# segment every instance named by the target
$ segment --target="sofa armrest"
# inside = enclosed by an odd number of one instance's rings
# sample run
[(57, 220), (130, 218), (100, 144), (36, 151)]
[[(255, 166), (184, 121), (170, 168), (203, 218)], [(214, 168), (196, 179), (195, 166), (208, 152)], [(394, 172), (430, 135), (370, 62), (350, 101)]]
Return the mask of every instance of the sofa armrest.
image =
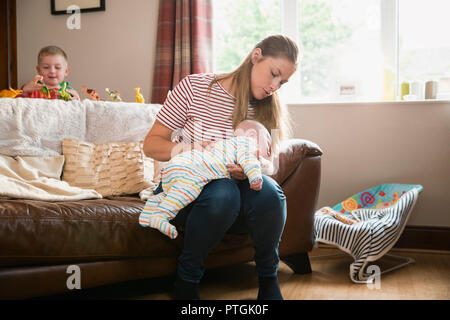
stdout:
[(305, 158), (318, 156), (322, 156), (322, 151), (318, 145), (308, 140), (298, 139), (289, 139), (282, 142), (278, 156), (274, 160), (274, 173), (270, 176), (277, 181), (281, 187), (286, 181), (300, 165)]

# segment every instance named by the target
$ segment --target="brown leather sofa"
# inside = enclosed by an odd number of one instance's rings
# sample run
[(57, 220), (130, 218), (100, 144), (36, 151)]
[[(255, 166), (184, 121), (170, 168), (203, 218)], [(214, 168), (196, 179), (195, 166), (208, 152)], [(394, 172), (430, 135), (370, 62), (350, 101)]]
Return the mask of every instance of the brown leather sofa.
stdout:
[[(69, 265), (77, 265), (80, 269), (81, 288), (84, 289), (124, 281), (164, 276), (175, 273), (178, 255), (183, 244), (182, 231), (176, 240), (170, 239), (154, 229), (139, 227), (138, 217), (144, 203), (136, 195), (69, 202), (51, 202), (15, 199), (11, 200), (0, 200), (0, 299), (18, 299), (42, 296), (68, 292), (67, 282), (73, 271), (68, 270)], [(287, 198), (288, 216), (279, 250), (281, 259), (297, 273), (311, 273), (307, 252), (311, 250), (313, 245), (313, 216), (319, 192), (320, 178), (321, 150), (317, 145), (305, 140), (293, 139), (285, 142), (279, 157), (279, 170), (272, 176), (282, 187)], [(250, 236), (227, 234), (223, 240), (209, 255), (205, 263), (207, 268), (248, 262), (253, 260), (254, 250)]]

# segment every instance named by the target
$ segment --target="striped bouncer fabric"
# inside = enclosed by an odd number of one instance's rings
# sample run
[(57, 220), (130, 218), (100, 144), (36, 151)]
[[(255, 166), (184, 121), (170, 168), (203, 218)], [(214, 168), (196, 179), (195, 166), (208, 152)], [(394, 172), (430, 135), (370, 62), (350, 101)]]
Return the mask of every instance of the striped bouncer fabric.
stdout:
[(401, 235), (420, 192), (424, 188), (420, 185), (392, 184), (383, 184), (361, 192), (350, 197), (333, 207), (325, 207), (315, 212), (314, 231), (315, 241), (333, 245), (352, 256), (355, 260), (350, 266), (350, 279), (356, 283), (366, 283), (370, 275), (364, 272), (368, 263), (378, 260), (392, 248)]

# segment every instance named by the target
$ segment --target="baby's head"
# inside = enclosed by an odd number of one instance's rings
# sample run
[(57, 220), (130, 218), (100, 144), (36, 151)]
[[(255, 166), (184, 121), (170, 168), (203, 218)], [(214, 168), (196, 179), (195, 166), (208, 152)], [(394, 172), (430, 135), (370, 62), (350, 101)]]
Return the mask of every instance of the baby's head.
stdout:
[(38, 64), (36, 68), (38, 74), (43, 77), (44, 84), (50, 87), (57, 87), (61, 81), (63, 81), (68, 74), (70, 70), (68, 64), (68, 59), (66, 54), (61, 48), (54, 46), (48, 46), (41, 49), (38, 55)]
[(235, 131), (235, 136), (246, 136), (254, 138), (257, 141), (259, 149), (259, 156), (269, 160), (271, 159), (271, 147), (272, 141), (271, 136), (266, 127), (259, 122), (252, 120), (244, 120), (238, 125)]

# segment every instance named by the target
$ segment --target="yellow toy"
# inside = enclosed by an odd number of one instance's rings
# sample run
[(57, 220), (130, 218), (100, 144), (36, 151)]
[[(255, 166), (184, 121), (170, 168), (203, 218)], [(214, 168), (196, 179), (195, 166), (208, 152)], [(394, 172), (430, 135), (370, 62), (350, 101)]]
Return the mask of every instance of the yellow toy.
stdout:
[(139, 103), (145, 103), (145, 100), (143, 96), (140, 91), (141, 91), (141, 88), (139, 87), (133, 89), (136, 91), (136, 102)]
[(69, 101), (72, 99), (72, 95), (68, 92), (66, 91), (68, 88), (72, 88), (68, 85), (70, 84), (66, 81), (63, 81), (58, 84), (60, 84), (60, 88), (58, 91), (61, 99), (62, 99), (65, 101)]
[(14, 98), (19, 95), (22, 94), (23, 91), (21, 90), (15, 90), (11, 88), (7, 89), (1, 90), (0, 93), (0, 98)]
[(108, 88), (105, 89), (105, 90), (109, 97), (110, 97), (111, 101), (118, 102), (122, 101), (119, 91), (115, 90), (112, 90)]

